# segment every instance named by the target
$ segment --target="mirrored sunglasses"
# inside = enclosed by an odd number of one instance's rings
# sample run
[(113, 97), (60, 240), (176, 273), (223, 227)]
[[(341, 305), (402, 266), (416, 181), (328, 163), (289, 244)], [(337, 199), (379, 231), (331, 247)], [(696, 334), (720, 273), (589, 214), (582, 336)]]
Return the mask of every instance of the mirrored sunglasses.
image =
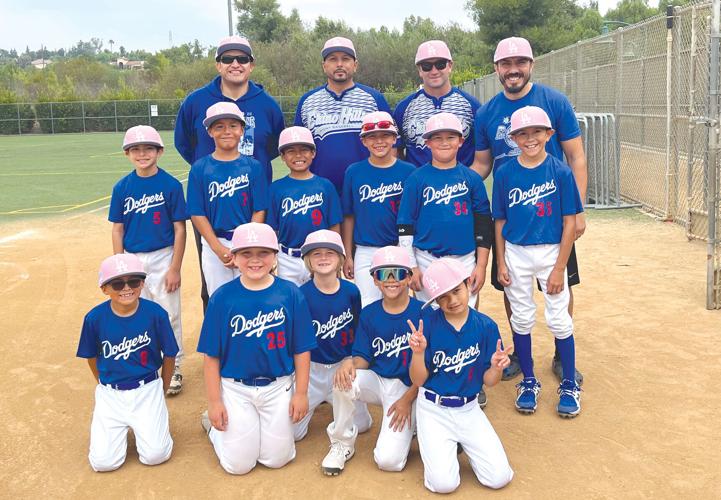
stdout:
[(248, 64), (252, 60), (249, 56), (245, 55), (224, 55), (220, 57), (220, 61), (224, 64), (229, 65), (236, 61), (240, 64)]
[(444, 59), (442, 60), (438, 60), (434, 62), (429, 62), (425, 61), (418, 64), (423, 72), (430, 72), (434, 66), (438, 70), (442, 70), (447, 67), (448, 61)]
[(114, 291), (121, 291), (125, 288), (126, 284), (132, 289), (136, 289), (140, 286), (144, 278), (134, 277), (126, 280), (120, 279), (113, 280), (108, 283)]
[(405, 279), (410, 273), (408, 269), (402, 268), (382, 268), (374, 271), (373, 276), (379, 281), (383, 282), (388, 280), (392, 277), (397, 281), (401, 281)]
[(384, 120), (379, 122), (371, 123), (366, 123), (362, 125), (362, 131), (365, 132), (371, 131), (377, 129), (382, 130), (386, 130), (390, 129), (396, 125), (393, 121)]

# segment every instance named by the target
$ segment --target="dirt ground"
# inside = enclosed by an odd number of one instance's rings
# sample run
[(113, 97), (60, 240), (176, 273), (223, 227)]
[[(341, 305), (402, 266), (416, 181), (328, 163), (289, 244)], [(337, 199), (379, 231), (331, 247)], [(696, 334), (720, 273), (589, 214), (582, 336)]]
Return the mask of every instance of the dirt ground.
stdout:
[[(496, 498), (721, 498), (721, 474), (719, 381), (721, 377), (721, 311), (704, 310), (705, 244), (686, 241), (682, 229), (641, 215), (590, 213), (588, 231), (578, 245), (582, 285), (575, 288), (577, 361), (585, 376), (581, 416), (568, 422), (555, 415), (556, 382), (550, 371), (553, 340), (543, 324), (543, 314), (533, 335), (537, 375), (544, 385), (537, 414), (525, 417), (514, 410), (515, 382), (503, 382), (488, 391), (487, 415), (501, 438), (516, 474), (511, 484), (500, 492), (486, 489), (476, 481), (465, 456), (461, 455), (461, 485), (455, 497), (490, 495)], [(183, 274), (183, 316), (186, 356), (184, 392), (168, 401), (175, 447), (170, 461), (154, 468), (140, 465), (132, 441), (126, 463), (114, 473), (92, 473), (87, 457), (94, 382), (84, 360), (74, 358), (83, 315), (103, 298), (96, 283), (98, 263), (111, 252), (110, 225), (100, 214), (89, 214), (66, 218), (41, 219), (0, 225), (0, 315), (1, 391), (0, 420), (0, 498), (160, 497), (331, 498), (431, 497), (423, 486), (422, 464), (415, 441), (403, 473), (381, 473), (371, 458), (378, 425), (357, 440), (356, 455), (339, 478), (323, 477), (319, 465), (329, 446), (324, 430), (332, 415), (327, 404), (321, 407), (312, 421), (308, 437), (297, 445), (297, 459), (279, 471), (260, 466), (244, 477), (233, 477), (222, 471), (198, 419), (205, 406), (201, 356), (194, 351), (202, 318), (195, 248), (189, 243)], [(482, 310), (497, 320), (505, 339), (510, 340), (500, 297), (489, 285), (482, 292)]]

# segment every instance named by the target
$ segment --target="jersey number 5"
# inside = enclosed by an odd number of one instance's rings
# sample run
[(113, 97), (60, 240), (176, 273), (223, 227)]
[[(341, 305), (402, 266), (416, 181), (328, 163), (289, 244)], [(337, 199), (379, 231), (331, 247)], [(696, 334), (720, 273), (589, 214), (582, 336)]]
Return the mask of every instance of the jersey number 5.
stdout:
[(161, 213), (160, 211), (157, 211), (153, 212), (153, 223), (154, 225), (158, 225), (161, 224)]

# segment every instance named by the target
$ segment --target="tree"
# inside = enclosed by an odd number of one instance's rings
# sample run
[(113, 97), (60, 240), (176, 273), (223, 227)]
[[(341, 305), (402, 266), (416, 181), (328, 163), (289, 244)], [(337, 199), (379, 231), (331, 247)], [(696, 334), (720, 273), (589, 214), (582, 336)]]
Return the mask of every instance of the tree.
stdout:
[(110, 39), (108, 42), (110, 46), (110, 51), (112, 54), (113, 50), (113, 45), (115, 44), (114, 40)]
[(237, 29), (239, 33), (247, 37), (251, 42), (270, 42), (274, 40), (285, 40), (294, 29), (302, 28), (299, 15), (295, 9), (288, 19), (283, 15), (276, 0), (235, 0), (235, 4), (238, 15)]
[(648, 0), (621, 0), (615, 9), (608, 10), (604, 18), (609, 21), (617, 21), (630, 24), (637, 23), (658, 13), (657, 9), (648, 6)]

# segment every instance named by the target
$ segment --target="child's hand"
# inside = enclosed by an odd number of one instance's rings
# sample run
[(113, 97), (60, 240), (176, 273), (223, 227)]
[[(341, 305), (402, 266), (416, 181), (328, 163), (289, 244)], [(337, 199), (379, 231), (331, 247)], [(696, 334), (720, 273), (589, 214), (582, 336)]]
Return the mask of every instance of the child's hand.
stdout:
[(409, 340), (409, 344), (413, 353), (416, 354), (423, 354), (427, 346), (427, 341), (423, 333), (423, 320), (420, 320), (418, 329), (417, 330), (411, 320), (406, 320), (411, 330), (411, 336)]
[(560, 293), (564, 287), (564, 275), (565, 269), (558, 270), (554, 268), (551, 272), (547, 280), (547, 294), (552, 295)]
[(394, 432), (398, 432), (402, 431), (406, 424), (407, 424), (410, 429), (411, 420), (412, 401), (404, 396), (391, 405), (387, 413), (387, 416), (392, 417), (389, 426)]
[(422, 285), (422, 274), (419, 267), (412, 268), (412, 275), (410, 280), (409, 287), (413, 290), (417, 292), (422, 290), (423, 286)]
[(350, 390), (352, 387), (352, 383), (355, 379), (356, 375), (356, 370), (354, 366), (352, 358), (348, 358), (341, 363), (334, 376), (334, 387), (346, 391)]
[(343, 274), (344, 274), (346, 278), (350, 280), (354, 278), (354, 264), (353, 259), (349, 254), (345, 259), (345, 261), (343, 267)]
[(213, 251), (223, 264), (225, 266), (230, 268), (234, 267), (232, 255), (230, 252), (230, 249), (219, 243), (214, 249), (213, 247)]
[(181, 281), (181, 276), (179, 271), (172, 268), (170, 268), (166, 274), (165, 279), (165, 288), (168, 293), (174, 292), (180, 287)]
[(225, 406), (222, 402), (215, 403), (209, 403), (208, 414), (212, 426), (220, 431), (224, 431), (227, 429), (228, 419), (228, 415)]
[(510, 275), (508, 271), (507, 267), (505, 263), (498, 265), (497, 272), (498, 283), (505, 287), (510, 286), (511, 282)]
[(473, 270), (470, 276), (469, 282), (471, 291), (471, 294), (477, 294), (483, 286), (485, 282), (486, 276), (486, 267), (484, 266), (476, 265)]
[(289, 407), (289, 415), (291, 419), (294, 424), (299, 422), (307, 414), (309, 405), (308, 398), (307, 394), (295, 392), (292, 397)]
[(510, 360), (509, 356), (513, 353), (515, 347), (511, 346), (504, 350), (502, 348), (502, 344), (500, 338), (497, 342), (496, 350), (493, 354), (491, 358), (491, 367), (495, 368), (501, 371), (510, 365)]

